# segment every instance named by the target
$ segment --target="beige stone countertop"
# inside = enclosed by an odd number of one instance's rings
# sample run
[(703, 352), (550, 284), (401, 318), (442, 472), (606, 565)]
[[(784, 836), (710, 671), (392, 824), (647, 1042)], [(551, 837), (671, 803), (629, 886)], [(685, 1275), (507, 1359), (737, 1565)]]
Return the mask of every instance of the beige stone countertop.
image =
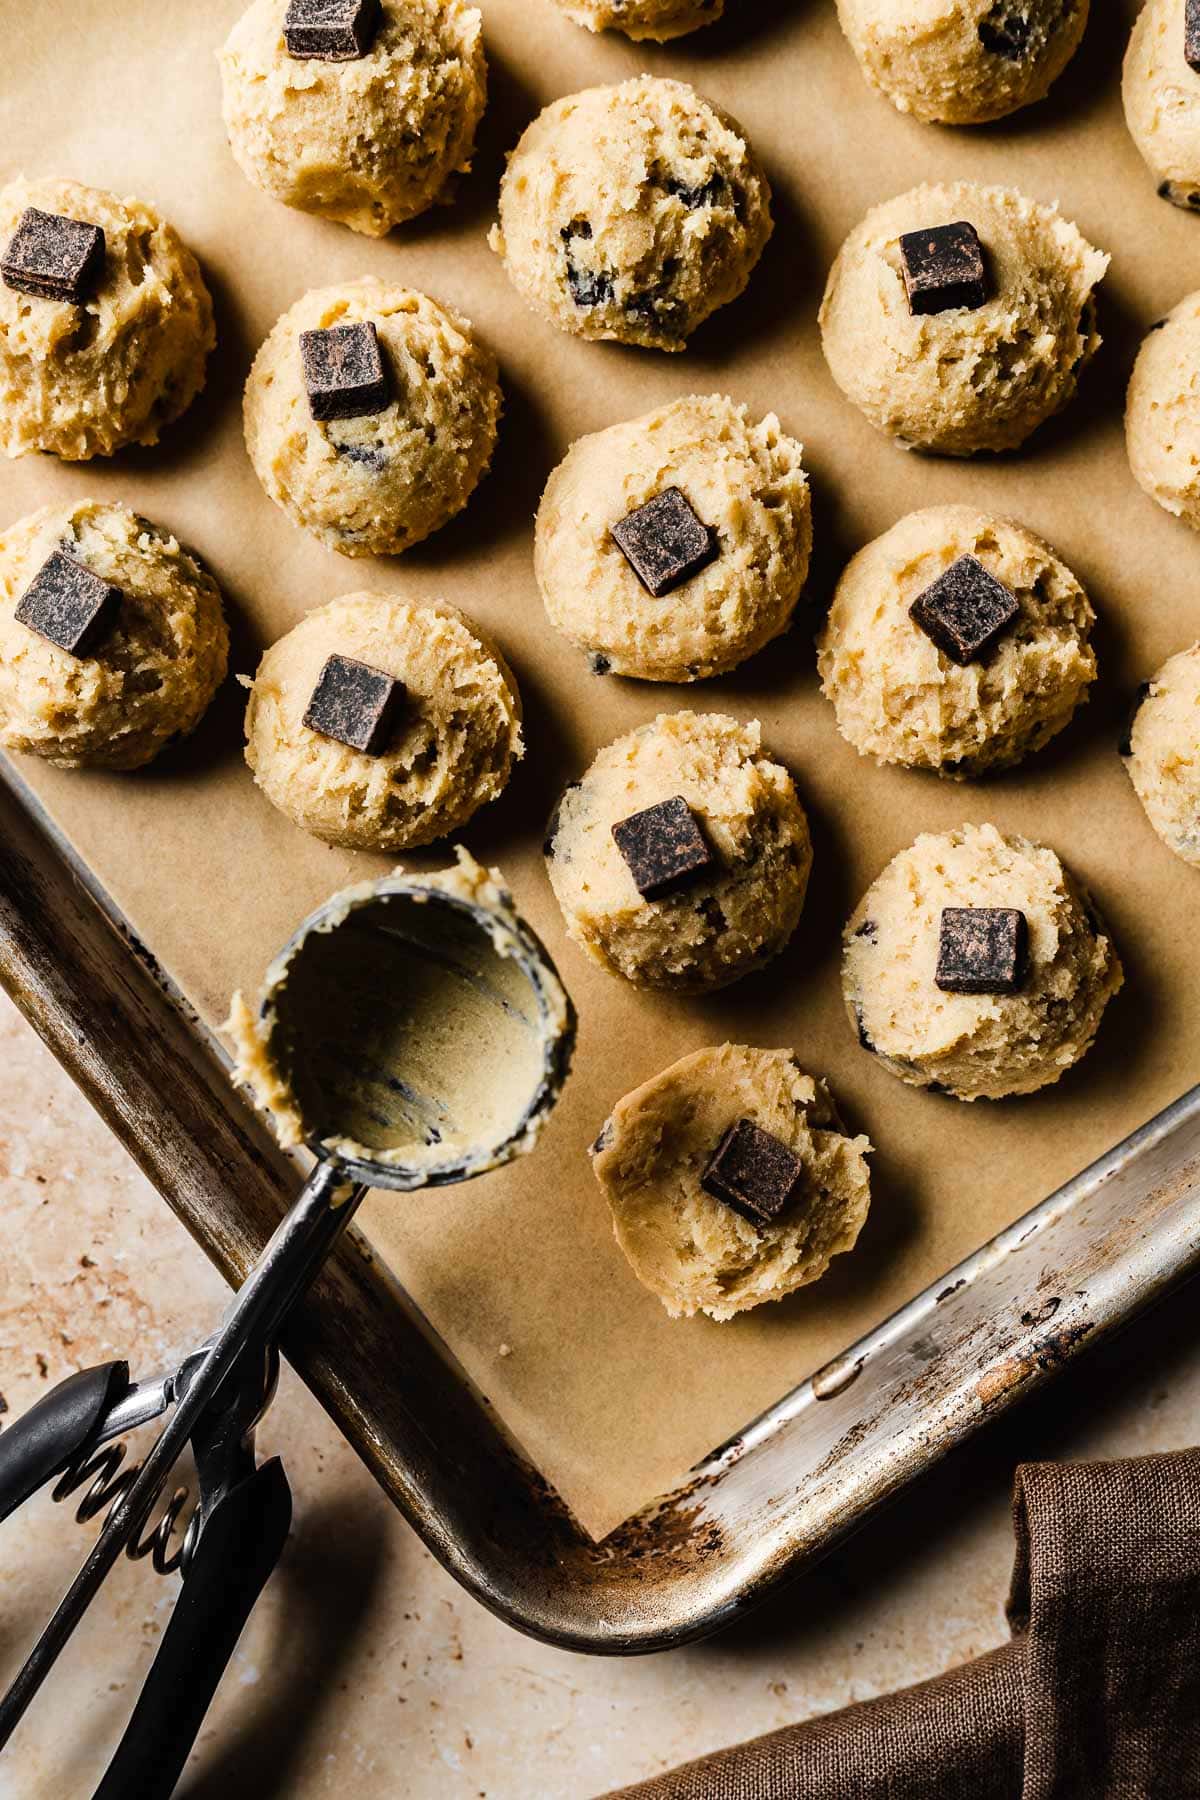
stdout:
[[(262, 1454), (282, 1453), (295, 1496), (295, 1525), (282, 1562), (246, 1630), (178, 1793), (187, 1800), (232, 1800), (236, 1796), (385, 1800), (583, 1800), (711, 1748), (932, 1674), (1000, 1642), (1011, 1551), (1009, 1496), (1013, 1466), (1024, 1458), (1134, 1454), (1194, 1442), (1200, 1410), (1200, 1348), (1193, 1329), (1194, 1294), (1183, 1294), (975, 1441), (876, 1523), (756, 1616), (712, 1642), (654, 1658), (614, 1661), (578, 1657), (529, 1642), (486, 1614), (437, 1566), (309, 1395), (287, 1371), (259, 1439)], [(5, 1220), (0, 1280), (0, 1412), (18, 1413), (72, 1369), (127, 1354), (136, 1373), (153, 1373), (206, 1334), (224, 1302), (219, 1278), (10, 1004), (0, 999), (0, 1202)], [(0, 1800), (70, 1800), (89, 1794), (123, 1725), (173, 1602), (177, 1581), (123, 1560), (0, 1765)], [(0, 1677), (6, 1681), (90, 1542), (93, 1531), (43, 1494), (4, 1526), (0, 1564)]]

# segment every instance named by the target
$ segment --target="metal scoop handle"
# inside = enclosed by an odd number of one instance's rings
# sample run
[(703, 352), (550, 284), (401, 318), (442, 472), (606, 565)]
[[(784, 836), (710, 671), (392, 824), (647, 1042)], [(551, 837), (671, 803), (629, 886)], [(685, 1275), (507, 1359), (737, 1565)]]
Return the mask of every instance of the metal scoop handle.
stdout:
[(262, 1346), (275, 1337), (290, 1307), (308, 1285), (367, 1191), (363, 1186), (348, 1184), (337, 1162), (320, 1161), (233, 1300), (203, 1360), (178, 1395), (174, 1413), (146, 1457), (138, 1477), (111, 1512), (95, 1544), (0, 1705), (0, 1746), (2, 1750), (109, 1572), (146, 1519), (173, 1466), (220, 1386), (250, 1345)]

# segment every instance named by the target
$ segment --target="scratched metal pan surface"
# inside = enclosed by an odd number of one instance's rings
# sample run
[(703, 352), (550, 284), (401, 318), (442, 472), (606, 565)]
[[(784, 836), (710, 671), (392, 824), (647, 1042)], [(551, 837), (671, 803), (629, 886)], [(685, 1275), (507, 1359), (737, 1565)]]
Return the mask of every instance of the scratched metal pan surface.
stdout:
[[(1200, 1087), (1195, 1087), (714, 1451), (686, 1479), (597, 1543), (583, 1531), (514, 1443), (378, 1261), (353, 1237), (344, 1242), (289, 1328), (285, 1348), (292, 1362), (435, 1555), (472, 1594), (517, 1629), (565, 1648), (628, 1655), (666, 1648), (711, 1633), (813, 1562), (943, 1454), (1186, 1277), (1200, 1261)], [(298, 1171), (231, 1087), (219, 1053), (5, 764), (0, 768), (0, 981), (226, 1278), (240, 1282), (295, 1188)]]

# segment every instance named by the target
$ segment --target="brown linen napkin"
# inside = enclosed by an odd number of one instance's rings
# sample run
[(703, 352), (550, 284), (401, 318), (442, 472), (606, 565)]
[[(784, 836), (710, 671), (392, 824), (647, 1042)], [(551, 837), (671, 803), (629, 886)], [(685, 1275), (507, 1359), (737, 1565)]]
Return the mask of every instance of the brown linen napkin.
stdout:
[(1200, 1450), (1116, 1463), (1022, 1466), (1017, 1473), (1014, 1500), (1016, 1559), (1008, 1606), (1012, 1643), (927, 1683), (724, 1751), (612, 1796), (609, 1800), (1185, 1800), (1200, 1796)]

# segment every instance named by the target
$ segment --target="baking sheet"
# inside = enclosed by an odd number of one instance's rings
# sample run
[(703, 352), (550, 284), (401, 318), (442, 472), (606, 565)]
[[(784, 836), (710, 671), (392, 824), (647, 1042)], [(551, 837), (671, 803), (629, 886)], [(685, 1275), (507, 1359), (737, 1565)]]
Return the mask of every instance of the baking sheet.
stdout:
[[(260, 649), (314, 605), (361, 588), (452, 599), (497, 636), (518, 673), (526, 705), (528, 754), (505, 797), (461, 836), (479, 858), (499, 864), (558, 961), (582, 1017), (577, 1070), (535, 1158), (458, 1190), (369, 1201), (363, 1229), (585, 1527), (599, 1535), (680, 1476), (700, 1456), (1200, 1075), (1200, 962), (1193, 942), (1199, 882), (1149, 831), (1113, 749), (1133, 685), (1200, 633), (1200, 544), (1138, 491), (1124, 463), (1120, 400), (1140, 334), (1200, 281), (1200, 221), (1160, 202), (1121, 122), (1118, 66), (1137, 0), (1098, 0), (1082, 52), (1047, 104), (996, 127), (957, 132), (907, 122), (865, 87), (827, 0), (730, 0), (725, 23), (663, 49), (586, 35), (543, 0), (483, 0), (492, 89), (475, 165), (457, 200), (378, 244), (280, 207), (244, 182), (224, 144), (215, 56), (239, 2), (64, 0), (34, 8), (2, 0), (6, 50), (0, 177), (59, 173), (155, 201), (199, 254), (216, 298), (219, 339), (205, 394), (159, 447), (73, 468), (36, 456), (0, 470), (5, 522), (47, 501), (96, 494), (143, 510), (196, 548), (223, 584), (234, 626), (234, 670), (252, 673)], [(547, 625), (532, 575), (530, 523), (545, 476), (575, 437), (687, 392), (720, 390), (767, 411), (805, 442), (814, 485), (816, 549), (806, 611), (794, 632), (732, 677), (686, 689), (597, 679)], [(1100, 305), (1105, 345), (1073, 406), (1019, 455), (965, 465), (911, 456), (879, 437), (837, 393), (821, 357), (815, 310), (837, 245), (867, 207), (921, 179), (998, 181), (1053, 200), (1115, 259)], [(911, 508), (961, 500), (1012, 514), (1049, 537), (1087, 586), (1099, 611), (1100, 690), (1063, 738), (1020, 772), (969, 787), (867, 764), (840, 739), (813, 672), (812, 625), (848, 555)], [(1090, 1057), (1060, 1086), (1030, 1100), (969, 1107), (904, 1088), (858, 1048), (841, 1008), (838, 947), (841, 922), (884, 862), (916, 834), (985, 819), (1051, 843), (1091, 884), (1118, 938), (1129, 978)], [(541, 829), (556, 793), (610, 737), (677, 705), (761, 718), (767, 745), (793, 768), (813, 823), (817, 863), (796, 940), (769, 970), (707, 1000), (643, 996), (590, 967), (567, 941), (540, 862)], [(688, 79), (740, 118), (771, 172), (777, 231), (745, 297), (712, 319), (681, 358), (569, 340), (527, 313), (485, 243), (505, 148), (550, 98), (647, 69)], [(615, 1099), (681, 1053), (722, 1038), (790, 1047), (831, 1081), (849, 1121), (876, 1142), (873, 1212), (858, 1248), (817, 1287), (730, 1324), (670, 1321), (618, 1253), (584, 1150)], [(403, 559), (347, 561), (292, 528), (261, 492), (241, 445), (240, 393), (254, 348), (301, 291), (367, 272), (419, 286), (463, 309), (498, 352), (508, 406), (493, 471), (461, 518)], [(231, 679), (193, 742), (138, 776), (62, 773), (22, 758), (20, 771), (205, 1019), (219, 1022), (235, 984), (251, 987), (299, 918), (338, 886), (384, 861), (316, 845), (271, 809), (240, 760), (242, 692)], [(447, 861), (437, 849), (410, 858), (413, 867)]]

